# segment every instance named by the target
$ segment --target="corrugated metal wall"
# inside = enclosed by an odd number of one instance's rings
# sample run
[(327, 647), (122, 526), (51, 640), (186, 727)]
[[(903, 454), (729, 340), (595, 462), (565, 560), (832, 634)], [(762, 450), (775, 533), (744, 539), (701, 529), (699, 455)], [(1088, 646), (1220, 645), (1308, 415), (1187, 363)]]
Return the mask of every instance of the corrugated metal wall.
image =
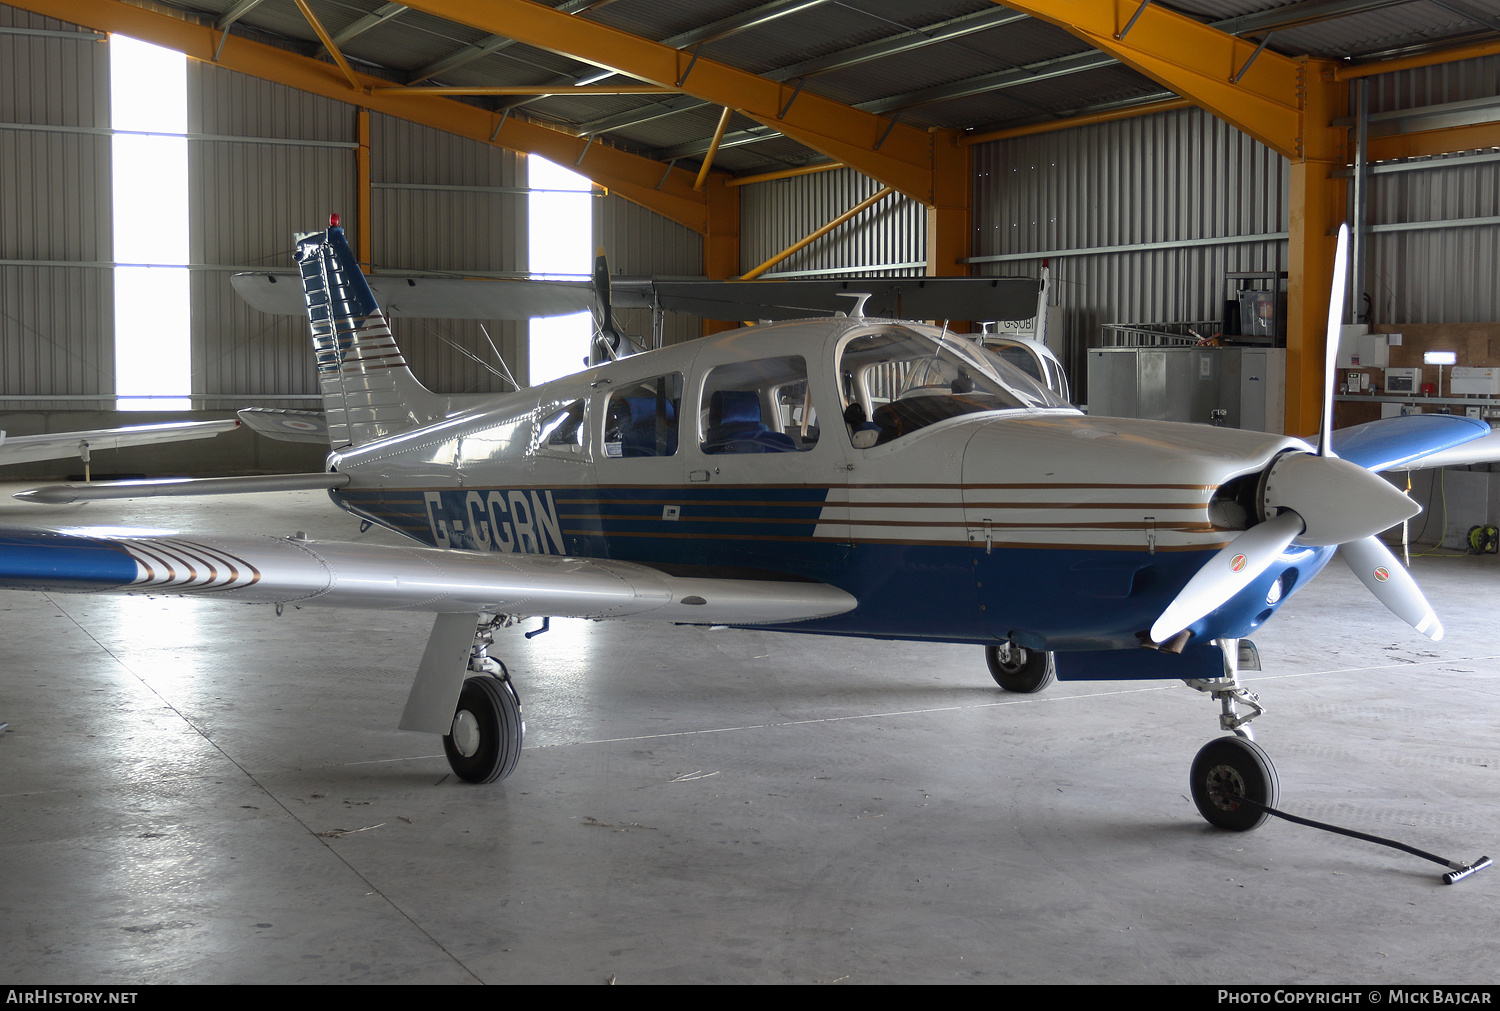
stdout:
[(0, 27), (55, 34), (24, 34), (0, 31), (0, 405), (11, 410), (100, 408), (100, 400), (6, 400), (4, 395), (110, 394), (114, 384), (112, 255), (108, 61), (106, 45), (91, 32), (72, 38), (79, 28), (0, 5)]
[[(292, 267), (293, 232), (318, 229), (334, 210), (351, 217), (355, 204), (355, 108), (201, 62), (188, 61), (189, 132), (233, 139), (194, 139), (188, 144), (189, 172), (193, 392), (206, 395), (196, 406), (225, 410), (249, 405), (321, 410), (305, 318), (268, 316), (247, 306), (232, 290), (229, 278), (237, 270)], [(303, 399), (263, 400), (275, 394), (300, 395)]]
[[(198, 62), (189, 62), (190, 131), (207, 135), (190, 144), (193, 287), (194, 393), (210, 395), (204, 406), (226, 406), (257, 398), (257, 405), (320, 407), (316, 400), (267, 400), (275, 394), (310, 396), (317, 391), (305, 319), (268, 316), (246, 307), (228, 283), (234, 269), (291, 266), (292, 233), (320, 228), (332, 212), (341, 213), (352, 244), (357, 244), (357, 113), (354, 107)], [(523, 268), (526, 231), (525, 198), (518, 190), (517, 155), (377, 113), (371, 116), (371, 254), (375, 271), (510, 273)], [(418, 379), (440, 393), (499, 392), (510, 387), (457, 348), (495, 364), (478, 322), (397, 319), (392, 327)], [(493, 320), (487, 328), (513, 371), (525, 368), (523, 323)]]
[[(525, 270), (528, 223), (522, 158), (511, 152), (391, 117), (371, 115), (372, 257), (377, 271), (417, 270), (466, 274), (507, 274)], [(435, 391), (449, 393), (508, 392), (509, 384), (471, 359), (458, 347), (494, 367), (494, 356), (476, 320), (393, 320), (393, 332), (418, 378)], [(485, 321), (486, 328), (511, 370), (523, 381), (528, 369), (524, 321)]]
[[(836, 170), (748, 185), (741, 189), (741, 265), (747, 271), (840, 215), (880, 189), (879, 183), (851, 169)], [(871, 270), (883, 276), (919, 276), (925, 273), (926, 213), (921, 204), (894, 193), (838, 228), (775, 266), (763, 276), (835, 276), (839, 269)]]
[[(1463, 155), (1421, 160), (1435, 167), (1403, 172), (1381, 172), (1379, 165), (1369, 179), (1368, 223), (1371, 228), (1366, 289), (1371, 298), (1372, 322), (1383, 324), (1500, 321), (1500, 284), (1495, 283), (1500, 264), (1500, 224), (1413, 230), (1381, 230), (1386, 226), (1427, 221), (1451, 221), (1500, 215), (1500, 163), (1464, 162)], [(1371, 113), (1495, 96), (1500, 90), (1500, 57), (1493, 56), (1374, 77), (1370, 80), (1369, 105)]]
[[(1225, 272), (1287, 269), (1285, 240), (1173, 247), (1178, 240), (1285, 233), (1288, 219), (1289, 175), (1287, 160), (1201, 110), (1187, 109), (975, 146), (975, 257), (1161, 243), (1158, 248), (1052, 257), (1053, 299), (1063, 309), (1065, 344), (1058, 350), (1077, 386), (1083, 377), (1083, 349), (1096, 341), (1101, 323), (1221, 319), (1223, 301), (1229, 294)], [(1039, 276), (1040, 259), (1029, 257), (975, 265), (975, 273), (987, 276)]]
[[(594, 200), (593, 227), (595, 242), (605, 250), (611, 272), (616, 274), (703, 277), (703, 243), (700, 234), (618, 196), (611, 194)], [(663, 343), (672, 344), (700, 337), (701, 331), (698, 317), (667, 312), (663, 320)], [(648, 309), (616, 310), (616, 320), (628, 335), (646, 339), (648, 348), (652, 334), (652, 314)]]

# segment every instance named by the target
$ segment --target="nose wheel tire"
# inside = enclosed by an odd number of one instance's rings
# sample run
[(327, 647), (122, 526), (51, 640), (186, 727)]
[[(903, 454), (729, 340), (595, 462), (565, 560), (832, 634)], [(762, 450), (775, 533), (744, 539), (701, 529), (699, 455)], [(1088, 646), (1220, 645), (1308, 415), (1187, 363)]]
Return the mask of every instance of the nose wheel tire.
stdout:
[(1223, 737), (1210, 742), (1198, 752), (1191, 769), (1191, 793), (1199, 812), (1211, 825), (1228, 830), (1243, 832), (1257, 828), (1269, 818), (1268, 813), (1242, 801), (1245, 797), (1267, 807), (1276, 807), (1279, 797), (1279, 784), (1274, 766), (1266, 752), (1258, 744), (1240, 737)]
[(1003, 642), (985, 647), (986, 661), (993, 678), (1003, 690), (1019, 693), (1035, 693), (1041, 691), (1056, 681), (1056, 671), (1053, 655), (1049, 652), (1027, 650), (1010, 642)]
[(468, 678), (464, 683), (450, 733), (443, 738), (445, 752), (453, 772), (465, 781), (482, 784), (505, 778), (513, 771), (519, 759), (524, 731), (519, 700), (509, 681), (486, 676)]

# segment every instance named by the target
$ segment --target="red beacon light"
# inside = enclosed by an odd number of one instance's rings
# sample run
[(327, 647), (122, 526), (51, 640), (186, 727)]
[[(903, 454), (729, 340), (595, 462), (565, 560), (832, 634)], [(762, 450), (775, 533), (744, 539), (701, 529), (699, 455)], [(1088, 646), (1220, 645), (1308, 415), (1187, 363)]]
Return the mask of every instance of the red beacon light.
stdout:
[(330, 214), (329, 223), (330, 228), (335, 228), (339, 227), (340, 221), (340, 215), (336, 213)]

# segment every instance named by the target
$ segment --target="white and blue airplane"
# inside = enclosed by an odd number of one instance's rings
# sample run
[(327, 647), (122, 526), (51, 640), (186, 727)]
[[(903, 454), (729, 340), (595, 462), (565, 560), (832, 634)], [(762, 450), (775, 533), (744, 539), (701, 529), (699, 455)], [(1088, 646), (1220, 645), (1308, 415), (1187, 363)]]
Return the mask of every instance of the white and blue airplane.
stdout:
[(1420, 511), (1378, 473), (1486, 436), (1485, 423), (1459, 416), (1404, 416), (1331, 433), (1329, 396), (1320, 442), (1207, 426), (1089, 417), (1015, 367), (941, 326), (854, 314), (760, 325), (607, 362), (543, 386), (476, 401), (432, 394), (414, 378), (335, 219), (325, 231), (299, 236), (296, 248), (332, 445), (323, 474), (97, 488), (86, 496), (69, 486), (24, 493), (35, 501), (192, 491), (324, 487), (341, 509), (410, 537), (411, 547), (270, 537), (176, 537), (0, 530), (0, 585), (30, 589), (207, 597), (263, 604), (416, 610), (437, 615), (400, 726), (441, 735), (455, 774), (488, 783), (514, 770), (524, 734), (517, 695), (503, 666), (488, 655), (497, 628), (523, 616), (642, 620), (981, 645), (1001, 687), (1028, 693), (1061, 679), (1179, 678), (1220, 702), (1222, 735), (1200, 751), (1191, 771), (1193, 799), (1209, 823), (1236, 831), (1257, 827), (1277, 797), (1276, 772), (1247, 725), (1262, 710), (1237, 676), (1256, 651), (1246, 639), (1341, 550), (1378, 599), (1423, 634), (1438, 639), (1442, 628), (1415, 583), (1375, 535)]

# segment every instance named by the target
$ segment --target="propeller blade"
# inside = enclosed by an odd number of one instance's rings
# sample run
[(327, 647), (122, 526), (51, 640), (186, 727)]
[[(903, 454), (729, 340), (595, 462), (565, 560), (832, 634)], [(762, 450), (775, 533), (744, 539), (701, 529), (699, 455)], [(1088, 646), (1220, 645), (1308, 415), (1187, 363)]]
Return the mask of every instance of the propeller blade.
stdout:
[(1269, 507), (1294, 510), (1303, 520), (1306, 528), (1296, 540), (1302, 545), (1332, 545), (1360, 539), (1387, 529), (1420, 512), (1419, 506), (1383, 477), (1353, 463), (1336, 457), (1289, 452), (1278, 457), (1269, 469), (1265, 486), (1265, 504)]
[(611, 280), (604, 248), (600, 247), (597, 252), (592, 275), (596, 301), (595, 314), (599, 329), (607, 335), (617, 334), (612, 312)]
[(1337, 374), (1337, 363), (1347, 281), (1349, 250), (1349, 227), (1345, 224), (1339, 227), (1330, 296), (1325, 354), (1325, 367), (1322, 406), (1322, 419), (1318, 455), (1324, 457), (1334, 456), (1331, 443), (1333, 427), (1334, 393)]
[(1221, 606), (1251, 583), (1269, 567), (1304, 529), (1303, 519), (1291, 510), (1284, 510), (1276, 516), (1243, 532), (1205, 564), (1193, 577), (1152, 626), (1150, 635), (1153, 642), (1162, 643)]
[(1345, 561), (1367, 588), (1392, 612), (1427, 637), (1435, 641), (1441, 640), (1444, 632), (1441, 622), (1409, 573), (1378, 538), (1372, 536), (1342, 544), (1339, 550)]

